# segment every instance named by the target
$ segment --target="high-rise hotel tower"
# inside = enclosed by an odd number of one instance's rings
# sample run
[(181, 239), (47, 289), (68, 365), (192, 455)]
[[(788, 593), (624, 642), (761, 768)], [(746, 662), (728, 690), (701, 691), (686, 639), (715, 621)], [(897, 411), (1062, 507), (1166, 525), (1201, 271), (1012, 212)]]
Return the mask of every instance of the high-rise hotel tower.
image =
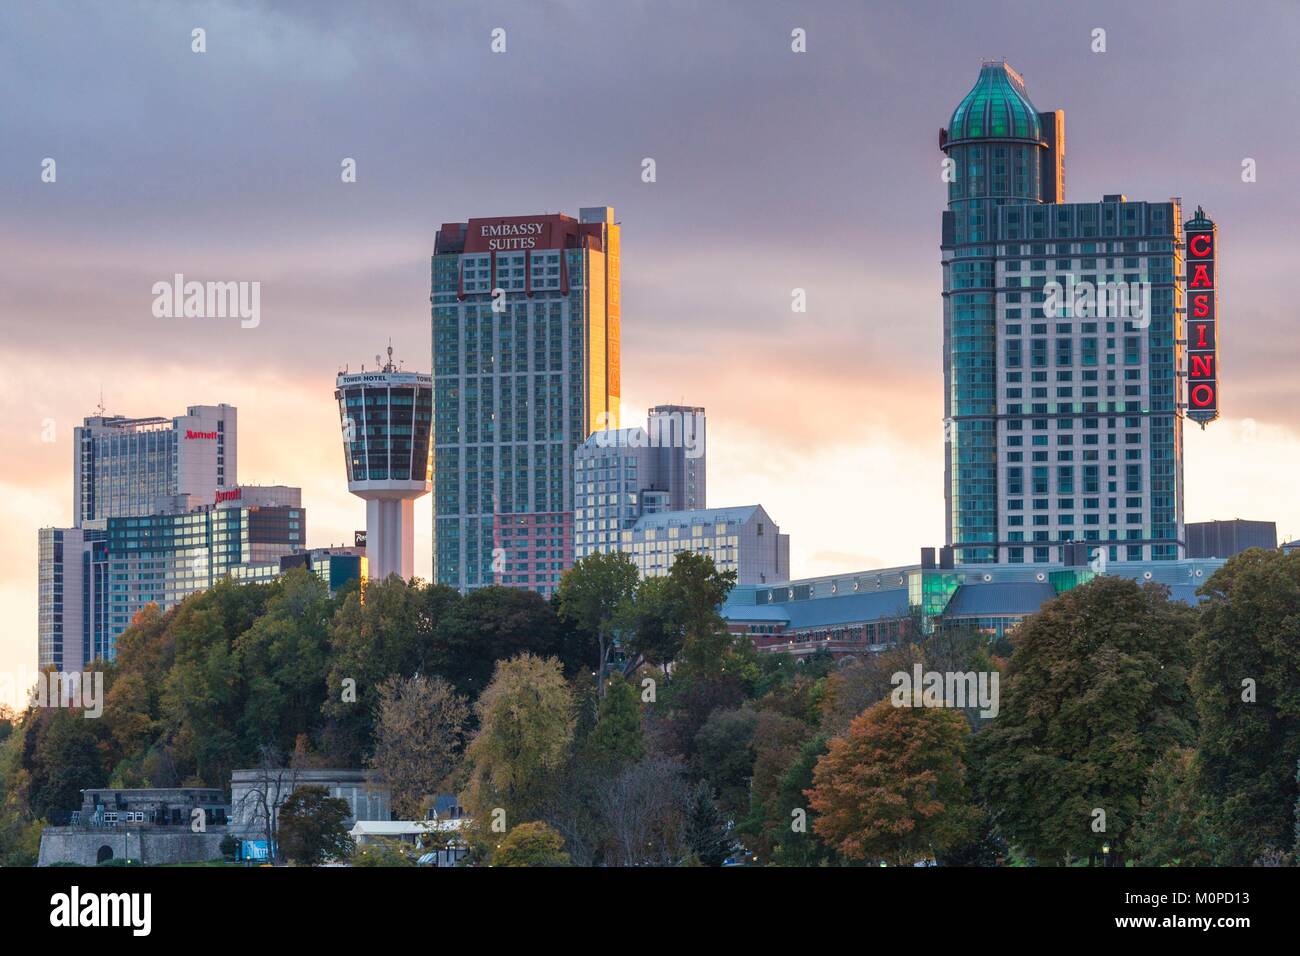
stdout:
[(949, 203), (942, 219), (944, 349), (946, 538), (959, 563), (1042, 563), (1066, 560), (1067, 542), (1083, 542), (1094, 561), (1177, 560), (1183, 551), (1182, 421), (1179, 407), (1184, 279), (1180, 201), (1130, 202), (1122, 195), (1105, 195), (1099, 203), (1063, 202), (1064, 112), (1037, 112), (1018, 73), (1002, 62), (989, 62), (940, 134)]
[(472, 219), (464, 223), (444, 223), (437, 234), (431, 269), (434, 406), (434, 581), (465, 590), (505, 581), (549, 595), (573, 557), (573, 452), (593, 431), (619, 427), (619, 226), (610, 207), (581, 208), (578, 219), (559, 214)]

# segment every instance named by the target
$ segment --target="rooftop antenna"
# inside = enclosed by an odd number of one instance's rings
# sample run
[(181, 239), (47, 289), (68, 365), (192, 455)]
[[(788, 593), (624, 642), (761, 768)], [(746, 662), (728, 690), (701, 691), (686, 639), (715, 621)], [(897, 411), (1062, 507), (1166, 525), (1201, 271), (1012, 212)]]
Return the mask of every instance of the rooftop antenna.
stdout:
[(99, 395), (99, 402), (97, 408), (98, 416), (103, 417), (105, 413), (105, 408), (103, 398), (103, 387), (101, 382), (101, 385)]

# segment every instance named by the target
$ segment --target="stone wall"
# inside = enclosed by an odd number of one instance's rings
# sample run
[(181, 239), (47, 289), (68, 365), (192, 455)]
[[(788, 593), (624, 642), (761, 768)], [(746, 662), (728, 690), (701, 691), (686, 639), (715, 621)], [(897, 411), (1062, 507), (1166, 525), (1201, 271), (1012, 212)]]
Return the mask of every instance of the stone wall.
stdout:
[(226, 832), (225, 827), (214, 827), (204, 833), (195, 833), (186, 828), (149, 827), (98, 828), (76, 827), (46, 827), (42, 834), (37, 866), (46, 866), (58, 862), (69, 862), (87, 866), (97, 866), (102, 848), (108, 847), (114, 859), (127, 857), (148, 865), (206, 861), (221, 857), (220, 843)]

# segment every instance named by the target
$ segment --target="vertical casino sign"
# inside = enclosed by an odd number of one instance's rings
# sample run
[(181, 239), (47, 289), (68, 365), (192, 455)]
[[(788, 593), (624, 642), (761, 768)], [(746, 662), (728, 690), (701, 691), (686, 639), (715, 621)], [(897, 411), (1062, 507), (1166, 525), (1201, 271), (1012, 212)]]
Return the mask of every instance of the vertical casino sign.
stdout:
[(1217, 228), (1198, 205), (1195, 217), (1185, 224), (1186, 255), (1187, 331), (1187, 353), (1188, 357), (1186, 417), (1200, 424), (1202, 428), (1219, 417), (1218, 331), (1216, 266), (1217, 262)]

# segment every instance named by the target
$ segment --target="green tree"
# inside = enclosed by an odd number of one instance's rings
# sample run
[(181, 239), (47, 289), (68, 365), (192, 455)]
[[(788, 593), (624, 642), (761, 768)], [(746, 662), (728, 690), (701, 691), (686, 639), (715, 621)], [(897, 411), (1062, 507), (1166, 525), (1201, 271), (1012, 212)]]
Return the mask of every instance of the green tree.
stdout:
[(1051, 600), (1017, 627), (1015, 653), (1001, 682), (1000, 715), (976, 736), (984, 799), (1000, 832), (1014, 845), (1045, 864), (1092, 857), (1108, 842), (1118, 860), (1131, 844), (1149, 769), (1168, 749), (1193, 743), (1195, 715), (1188, 687), (1191, 633), (1197, 613), (1182, 603), (1170, 602), (1165, 588), (1102, 575)]
[(700, 782), (690, 792), (685, 812), (685, 822), (683, 836), (685, 846), (700, 864), (707, 867), (720, 867), (730, 854), (735, 843), (727, 821), (712, 798), (711, 789), (707, 783)]
[(477, 827), (488, 826), (496, 809), (505, 810), (507, 826), (539, 817), (567, 757), (574, 729), (573, 697), (564, 680), (559, 660), (539, 658), (526, 653), (498, 664), (495, 675), (474, 706), (481, 726), (465, 751), (470, 776), (465, 806), (470, 809)]
[(819, 735), (804, 744), (795, 758), (782, 775), (774, 794), (767, 804), (761, 842), (775, 864), (785, 866), (814, 866), (829, 862), (833, 857), (832, 851), (816, 833), (814, 816), (805, 792), (813, 787), (815, 766), (827, 752), (829, 739), (826, 735)]
[(544, 822), (525, 822), (512, 827), (503, 839), (492, 857), (493, 865), (505, 867), (553, 867), (570, 865), (569, 855), (563, 851), (564, 842), (559, 833)]
[(630, 675), (643, 665), (663, 668), (679, 656), (685, 637), (685, 623), (683, 617), (679, 590), (673, 584), (669, 576), (653, 576), (642, 579), (636, 587), (626, 617), (626, 645), (627, 657), (623, 673)]
[(638, 572), (633, 560), (624, 552), (596, 552), (577, 560), (571, 568), (564, 572), (555, 595), (560, 615), (584, 633), (594, 638), (597, 645), (597, 685), (604, 694), (607, 673), (615, 640), (629, 622), (633, 596), (637, 588)]
[(32, 716), (24, 722), (23, 765), (28, 774), (27, 799), (32, 817), (47, 820), (52, 812), (75, 810), (81, 807), (81, 790), (105, 785), (106, 777), (102, 764), (97, 728), (98, 721), (86, 719), (79, 710), (43, 708), (32, 712)]
[(760, 719), (752, 706), (714, 710), (697, 734), (692, 761), (695, 774), (710, 783), (718, 798), (720, 807), (734, 819), (743, 815), (748, 808), (750, 800), (750, 782), (755, 760), (755, 731)]
[(326, 584), (317, 576), (301, 568), (292, 570), (275, 582), (262, 613), (233, 642), (233, 662), (242, 677), (242, 707), (237, 724), (240, 755), (250, 755), (261, 741), (273, 740), (284, 749), (291, 749), (297, 736), (314, 727), (319, 717), (319, 709), (326, 692), (330, 630), (336, 607)]
[[(751, 670), (746, 676), (751, 685), (757, 678), (757, 664), (751, 655), (738, 654), (739, 644), (730, 633), (720, 610), (736, 580), (735, 569), (719, 573), (712, 558), (706, 555), (688, 551), (677, 554), (667, 576), (666, 596), (672, 615), (680, 624), (683, 640), (678, 660), (698, 678), (718, 679), (743, 661)], [(746, 636), (743, 645), (752, 652), (752, 643)]]
[(855, 719), (844, 736), (831, 739), (827, 754), (818, 761), (807, 799), (817, 814), (816, 833), (847, 859), (863, 861), (880, 859), (903, 866), (938, 855), (973, 838), (981, 813), (972, 802), (966, 776), (966, 742), (970, 730), (962, 714), (945, 708), (897, 707), (883, 700)]
[(472, 697), (481, 693), (491, 679), (497, 662), (527, 653), (542, 657), (560, 657), (564, 651), (565, 631), (552, 606), (535, 592), (514, 588), (494, 586), (474, 590), (458, 601), (448, 605), (435, 631), (432, 669), (451, 682), (459, 693)]
[(645, 755), (645, 749), (639, 699), (635, 688), (619, 674), (610, 679), (606, 694), (600, 701), (595, 725), (586, 737), (584, 748), (588, 759), (607, 772), (617, 770), (627, 763), (637, 762)]
[(1300, 755), (1300, 554), (1251, 549), (1233, 557), (1202, 586), (1201, 620), (1194, 639), (1193, 691), (1200, 720), (1199, 751), (1200, 784), (1211, 804), (1210, 825), (1216, 837), (1216, 864), (1245, 866), (1269, 850), (1283, 850), (1293, 842), (1291, 813), (1298, 794), (1293, 772)]
[(452, 612), (461, 599), (455, 590), (438, 585), (428, 587), (416, 581), (408, 583), (395, 576), (368, 583), (363, 600), (359, 592), (350, 592), (334, 616), (324, 711), (331, 721), (328, 733), (330, 758), (351, 766), (361, 760), (373, 734), (378, 686), (393, 675), (408, 676), (418, 673), (439, 673), (434, 633), (442, 617)]
[(364, 844), (357, 845), (351, 857), (351, 862), (354, 867), (413, 867), (417, 865), (417, 855), (409, 845), (400, 841), (381, 838)]
[(1140, 819), (1135, 833), (1134, 856), (1137, 863), (1146, 866), (1198, 866), (1213, 864), (1214, 848), (1208, 817), (1209, 807), (1198, 787), (1198, 771), (1195, 751), (1191, 748), (1174, 748), (1161, 757), (1151, 768), (1143, 798)]
[(281, 806), (278, 816), (278, 840), (280, 853), (293, 863), (308, 866), (317, 866), (329, 860), (346, 859), (353, 854), (354, 844), (345, 823), (352, 811), (345, 800), (330, 797), (326, 788), (318, 786), (304, 786), (295, 790)]

